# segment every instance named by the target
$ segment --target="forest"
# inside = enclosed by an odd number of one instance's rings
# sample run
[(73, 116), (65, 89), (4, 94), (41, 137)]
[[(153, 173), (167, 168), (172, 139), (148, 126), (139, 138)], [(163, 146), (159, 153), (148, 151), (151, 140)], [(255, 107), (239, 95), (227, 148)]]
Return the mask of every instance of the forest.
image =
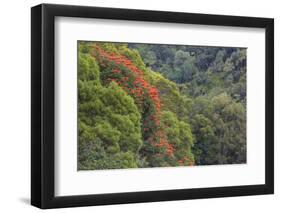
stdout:
[(246, 59), (247, 48), (154, 44), (78, 41), (78, 170), (122, 169), (133, 168), (165, 167), (233, 164), (246, 163)]

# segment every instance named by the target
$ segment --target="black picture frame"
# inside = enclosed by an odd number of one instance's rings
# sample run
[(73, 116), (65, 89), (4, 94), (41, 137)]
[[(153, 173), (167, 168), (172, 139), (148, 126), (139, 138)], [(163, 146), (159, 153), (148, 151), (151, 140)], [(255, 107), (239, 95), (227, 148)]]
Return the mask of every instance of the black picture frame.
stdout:
[[(42, 209), (51, 208), (69, 207), (114, 204), (147, 202), (205, 198), (215, 198), (220, 197), (270, 194), (274, 193), (274, 20), (269, 18), (262, 18), (216, 15), (185, 13), (123, 9), (119, 9), (96, 7), (74, 6), (46, 4), (42, 4), (31, 8), (31, 204)], [(266, 33), (265, 64), (266, 105), (265, 132), (265, 184), (259, 185), (233, 186), (206, 188), (169, 190), (105, 194), (63, 196), (57, 197), (54, 195), (55, 183), (54, 179), (55, 175), (54, 167), (55, 119), (55, 108), (54, 61), (55, 57), (54, 36), (54, 21), (57, 16), (70, 17), (93, 18), (155, 22), (191, 24), (246, 27), (255, 28), (264, 28)]]

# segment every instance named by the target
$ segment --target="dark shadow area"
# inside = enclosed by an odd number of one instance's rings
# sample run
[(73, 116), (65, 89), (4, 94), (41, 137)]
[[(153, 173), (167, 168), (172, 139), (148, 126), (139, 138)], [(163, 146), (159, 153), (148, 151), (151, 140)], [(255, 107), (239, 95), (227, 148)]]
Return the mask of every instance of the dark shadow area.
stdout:
[(21, 198), (19, 198), (20, 201), (25, 204), (30, 205), (30, 199), (25, 197)]

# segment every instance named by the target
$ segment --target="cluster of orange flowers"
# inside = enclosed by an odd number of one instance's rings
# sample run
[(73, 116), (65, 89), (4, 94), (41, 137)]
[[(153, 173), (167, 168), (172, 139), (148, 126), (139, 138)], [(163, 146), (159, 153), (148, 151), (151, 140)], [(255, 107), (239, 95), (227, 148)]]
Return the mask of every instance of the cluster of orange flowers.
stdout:
[(180, 165), (184, 165), (188, 164), (189, 166), (193, 166), (194, 165), (194, 161), (191, 159), (187, 157), (182, 158), (184, 159), (178, 160), (178, 162)]
[[(167, 156), (172, 157), (174, 153), (174, 146), (167, 141), (167, 137), (163, 130), (162, 131), (160, 127), (161, 104), (160, 97), (157, 88), (151, 85), (145, 80), (143, 72), (129, 60), (129, 59), (122, 55), (118, 55), (114, 53), (110, 53), (106, 51), (101, 47), (95, 44), (93, 54), (96, 59), (101, 67), (105, 67), (109, 64), (113, 65), (111, 72), (114, 74), (110, 76), (106, 80), (110, 82), (113, 81), (115, 82), (126, 91), (129, 95), (133, 97), (138, 106), (143, 110), (145, 106), (144, 104), (147, 97), (153, 104), (155, 109), (152, 115), (147, 118), (154, 123), (156, 131), (153, 131), (152, 135), (148, 139), (149, 143), (155, 147), (164, 149)], [(144, 121), (143, 124), (143, 131), (146, 132), (151, 129), (147, 126), (146, 126), (148, 122)], [(120, 66), (124, 66), (123, 67), (131, 72), (124, 74)]]

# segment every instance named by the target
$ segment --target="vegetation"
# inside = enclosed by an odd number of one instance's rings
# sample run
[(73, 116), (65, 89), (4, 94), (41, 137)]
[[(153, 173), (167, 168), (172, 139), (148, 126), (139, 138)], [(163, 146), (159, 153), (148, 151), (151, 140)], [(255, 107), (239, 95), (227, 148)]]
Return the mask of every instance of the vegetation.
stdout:
[(246, 163), (246, 48), (203, 47), (168, 45), (133, 44), (91, 42), (80, 42), (78, 44), (78, 126), (79, 130), (78, 151), (78, 170), (84, 170), (181, 166)]

